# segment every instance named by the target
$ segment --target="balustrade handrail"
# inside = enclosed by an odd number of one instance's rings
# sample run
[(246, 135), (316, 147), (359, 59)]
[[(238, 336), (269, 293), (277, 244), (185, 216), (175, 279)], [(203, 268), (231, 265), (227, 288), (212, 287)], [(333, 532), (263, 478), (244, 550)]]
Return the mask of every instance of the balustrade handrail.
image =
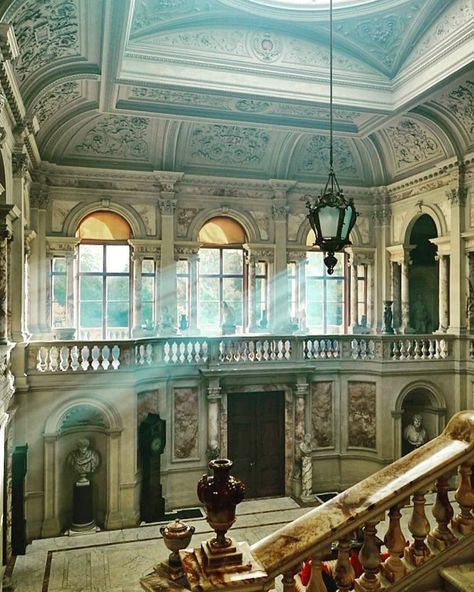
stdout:
[(453, 416), (441, 435), (331, 499), (322, 505), (317, 507), (253, 545), (251, 549), (268, 573), (268, 578), (271, 579), (292, 569), (313, 554), (325, 554), (332, 542), (344, 538), (364, 524), (371, 521), (378, 521), (378, 517), (393, 506), (403, 503), (411, 494), (428, 489), (438, 478), (452, 473), (460, 464), (474, 462), (474, 411), (462, 411)]
[(292, 335), (267, 333), (217, 336), (194, 336), (178, 335), (147, 337), (125, 340), (34, 341), (29, 343), (25, 349), (28, 371), (50, 372), (63, 371), (116, 370), (122, 368), (154, 366), (158, 364), (197, 365), (257, 363), (277, 361), (298, 362), (333, 359), (348, 360), (418, 361), (423, 360), (444, 360), (451, 356), (451, 345), (456, 336), (443, 334), (419, 335), (390, 335), (378, 334), (342, 335)]

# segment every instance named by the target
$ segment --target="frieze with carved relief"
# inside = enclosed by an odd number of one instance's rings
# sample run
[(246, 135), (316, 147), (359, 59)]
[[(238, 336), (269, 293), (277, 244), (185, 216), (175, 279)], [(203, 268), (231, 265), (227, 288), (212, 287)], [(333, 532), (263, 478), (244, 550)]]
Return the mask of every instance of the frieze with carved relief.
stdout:
[(20, 55), (15, 64), (15, 70), (20, 81), (23, 82), (27, 77), (43, 67), (61, 58), (79, 55), (80, 51), (78, 12), (77, 0), (43, 0), (39, 2), (35, 0), (26, 0), (12, 15), (8, 15), (12, 22), (20, 50)]
[(207, 125), (200, 127), (195, 127), (192, 132), (191, 139), (191, 156), (204, 161), (236, 166), (244, 164), (260, 164), (265, 156), (266, 149), (270, 140), (270, 134), (263, 129), (224, 125)]
[[(304, 143), (301, 158), (301, 163), (298, 168), (299, 172), (310, 173), (325, 174), (329, 166), (329, 136), (310, 136)], [(348, 140), (344, 138), (335, 138), (333, 143), (334, 157), (334, 166), (340, 176), (353, 177), (357, 176), (357, 170)]]
[(82, 154), (109, 156), (115, 158), (145, 160), (148, 156), (148, 145), (145, 139), (148, 131), (149, 121), (147, 118), (139, 117), (130, 117), (114, 115), (106, 115), (101, 118), (92, 128), (87, 131), (81, 142), (75, 145), (75, 151)]
[(474, 135), (474, 80), (467, 80), (446, 94), (443, 94), (434, 101), (435, 104), (439, 104), (444, 107), (461, 122), (472, 139)]

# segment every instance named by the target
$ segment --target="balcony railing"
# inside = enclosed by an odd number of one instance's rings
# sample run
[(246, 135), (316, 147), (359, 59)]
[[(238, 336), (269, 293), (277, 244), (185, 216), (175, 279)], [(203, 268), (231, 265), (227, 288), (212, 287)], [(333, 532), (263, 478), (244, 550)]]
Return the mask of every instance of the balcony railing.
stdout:
[(278, 362), (301, 362), (329, 360), (364, 361), (435, 361), (451, 359), (454, 335), (429, 335), (407, 336), (380, 335), (294, 336), (260, 335), (253, 336), (197, 337), (176, 336), (114, 341), (67, 341), (31, 342), (26, 349), (28, 373), (104, 371), (113, 371), (162, 365), (178, 365), (210, 366), (218, 364), (256, 364)]

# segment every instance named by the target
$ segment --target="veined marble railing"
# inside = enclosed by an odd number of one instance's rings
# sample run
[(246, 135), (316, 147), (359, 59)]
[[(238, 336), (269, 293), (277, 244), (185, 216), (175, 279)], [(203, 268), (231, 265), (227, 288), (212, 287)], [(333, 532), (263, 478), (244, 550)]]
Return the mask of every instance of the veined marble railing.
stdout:
[(263, 335), (241, 335), (243, 336), (201, 337), (173, 336), (130, 340), (78, 342), (68, 341), (32, 342), (26, 347), (29, 372), (72, 372), (116, 370), (133, 367), (137, 368), (164, 365), (254, 364), (266, 362), (301, 362), (311, 360), (359, 360), (414, 361), (441, 360), (450, 358), (453, 335), (396, 336), (390, 335), (285, 336)]
[[(268, 581), (282, 574), (284, 592), (293, 592), (295, 588), (295, 575), (300, 571), (303, 560), (312, 557), (312, 576), (307, 588), (308, 592), (325, 592), (326, 588), (321, 577), (322, 557), (327, 556), (331, 543), (338, 542), (335, 578), (339, 592), (349, 591), (355, 586), (356, 591), (388, 589), (399, 590), (419, 590), (416, 580), (420, 582), (426, 575), (430, 566), (435, 567), (455, 556), (463, 546), (471, 552), (474, 544), (474, 494), (471, 483), (471, 467), (474, 462), (474, 411), (463, 411), (454, 416), (441, 435), (414, 451), (253, 545), (252, 552), (268, 573)], [(349, 557), (351, 540), (355, 531), (364, 527), (363, 543), (359, 557), (364, 571), (356, 581)], [(376, 528), (388, 510), (388, 528), (383, 538), (390, 556), (381, 564), (376, 538)], [(431, 531), (425, 512), (425, 492), (436, 483), (436, 500), (432, 510), (436, 525)], [(410, 533), (401, 532), (400, 523), (401, 511), (413, 495), (413, 511), (408, 526)], [(455, 496), (458, 508), (454, 510), (448, 498), (448, 478), (458, 470), (458, 484)]]

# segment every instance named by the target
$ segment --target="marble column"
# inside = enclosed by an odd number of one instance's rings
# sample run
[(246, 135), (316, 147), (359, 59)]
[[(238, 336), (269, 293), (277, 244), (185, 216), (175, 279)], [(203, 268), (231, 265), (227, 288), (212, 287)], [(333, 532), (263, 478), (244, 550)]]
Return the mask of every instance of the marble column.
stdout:
[(399, 261), (391, 263), (391, 299), (393, 303), (393, 327), (400, 330), (401, 324), (401, 265)]
[(76, 327), (76, 314), (75, 291), (75, 264), (77, 257), (77, 248), (73, 246), (73, 249), (68, 251), (65, 253), (66, 267), (66, 327)]
[(299, 330), (304, 333), (307, 329), (306, 304), (306, 253), (296, 259), (297, 290), (298, 306), (298, 310)]
[(189, 321), (188, 334), (193, 335), (199, 335), (198, 322), (198, 267), (199, 257), (198, 253), (193, 253), (189, 258), (189, 274), (190, 288), (189, 292), (190, 296), (189, 309)]
[(9, 262), (9, 255), (8, 242), (13, 236), (11, 226), (12, 216), (14, 217), (16, 210), (12, 205), (1, 205), (0, 208), (0, 342), (5, 343), (9, 341), (8, 310), (9, 289), (8, 282), (9, 272), (8, 268)]
[(350, 308), (351, 320), (350, 331), (353, 333), (357, 333), (359, 328), (358, 307), (359, 296), (358, 283), (358, 264), (356, 259), (352, 256), (350, 265), (351, 273), (350, 296)]
[(50, 274), (51, 270), (48, 266), (49, 261), (46, 252), (46, 227), (47, 209), (49, 202), (49, 195), (47, 186), (40, 184), (35, 184), (30, 195), (30, 226), (36, 233), (36, 239), (32, 242), (30, 259), (31, 267), (31, 291), (34, 295), (29, 301), (29, 330), (38, 338), (49, 338), (51, 333), (50, 310), (51, 312), (50, 301)]
[(370, 329), (374, 330), (374, 320), (375, 292), (374, 263), (372, 259), (367, 265), (367, 325)]
[(414, 332), (410, 326), (410, 313), (409, 290), (409, 267), (410, 263), (409, 254), (406, 253), (401, 263), (401, 331), (405, 334)]
[(447, 331), (449, 324), (449, 259), (448, 255), (442, 254), (438, 256), (439, 268), (439, 327), (437, 332), (444, 333)]
[(132, 333), (133, 336), (137, 336), (141, 335), (142, 329), (142, 273), (143, 255), (134, 250), (132, 254), (133, 269), (132, 292), (132, 312), (133, 316)]
[(302, 484), (303, 462), (303, 456), (301, 448), (304, 439), (306, 420), (307, 406), (307, 402), (309, 391), (309, 386), (305, 378), (300, 378), (296, 385), (295, 399), (294, 442), (294, 453), (295, 459), (293, 477), (293, 495), (298, 498), (302, 498), (303, 482)]
[(257, 306), (256, 297), (256, 260), (252, 253), (248, 251), (246, 256), (248, 268), (248, 317), (247, 332), (251, 333), (257, 331), (257, 325), (256, 310)]
[(387, 187), (377, 187), (372, 190), (374, 197), (375, 204), (373, 216), (375, 243), (375, 251), (377, 255), (375, 258), (375, 270), (374, 274), (375, 282), (375, 292), (373, 296), (374, 308), (374, 316), (372, 326), (375, 331), (382, 331), (384, 324), (384, 301), (393, 299), (391, 295), (390, 261), (387, 248), (391, 243), (391, 206)]
[(208, 401), (208, 437), (206, 453), (209, 461), (219, 457), (221, 449), (220, 434), (220, 405), (222, 396), (221, 393), (221, 388), (218, 384), (214, 383), (208, 387), (207, 403)]

